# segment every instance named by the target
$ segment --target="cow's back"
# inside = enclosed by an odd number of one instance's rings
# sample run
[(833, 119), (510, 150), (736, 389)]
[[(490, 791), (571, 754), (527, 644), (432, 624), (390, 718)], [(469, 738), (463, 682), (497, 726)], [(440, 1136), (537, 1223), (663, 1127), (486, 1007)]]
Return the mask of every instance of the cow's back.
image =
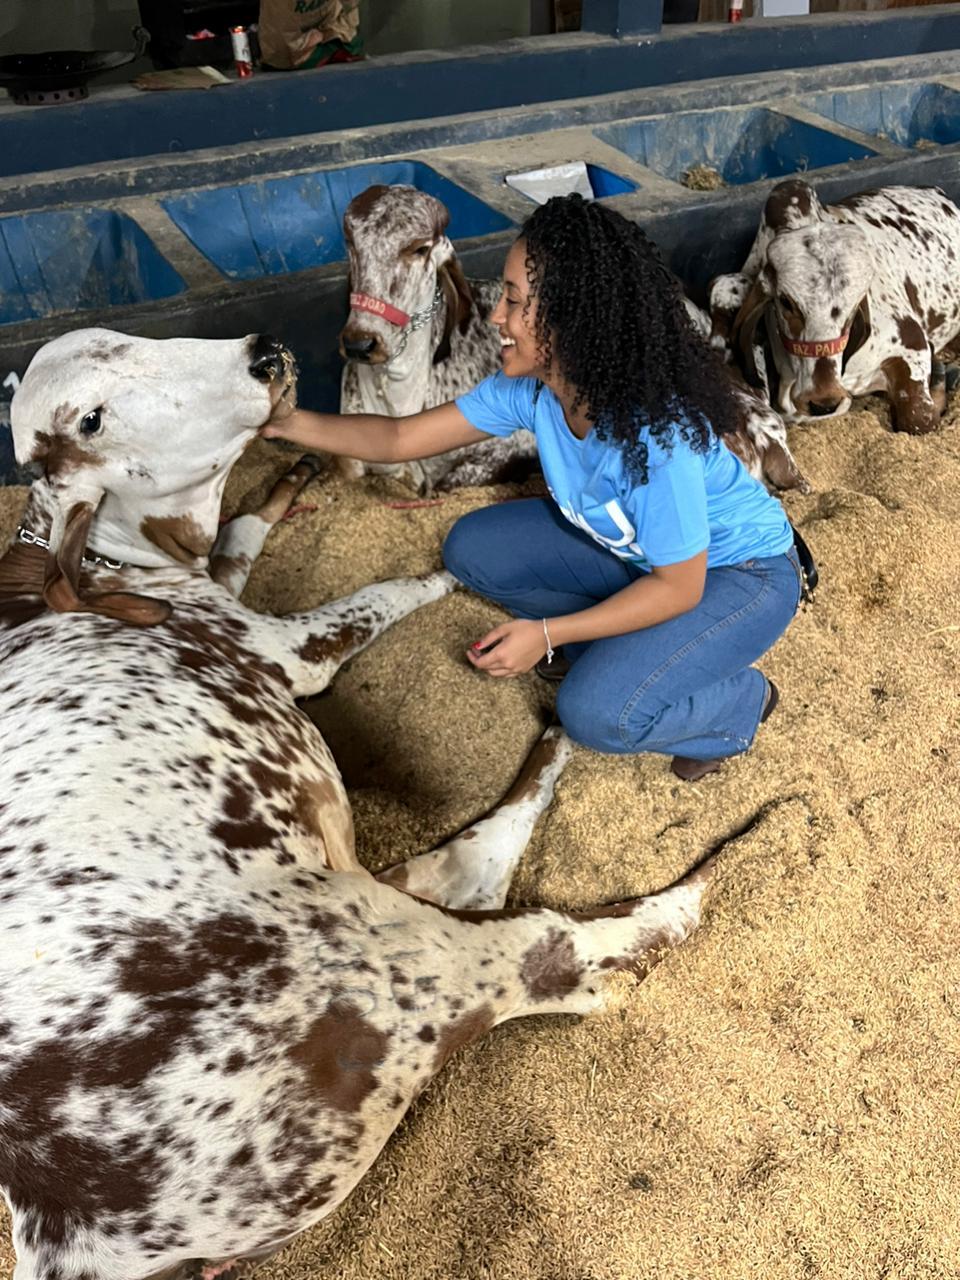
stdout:
[[(169, 1256), (177, 1231), (192, 1240), (218, 1218), (235, 1223), (239, 1204), (250, 1219), (248, 1235), (268, 1243), (284, 1178), (303, 1177), (320, 1149), (316, 1123), (305, 1125), (297, 1143), (270, 1159), (245, 1149), (241, 1134), (278, 1132), (262, 1119), (303, 1077), (291, 1055), (332, 997), (327, 968), (343, 986), (338, 926), (359, 876), (325, 874), (326, 843), (353, 833), (339, 775), (318, 730), (296, 709), (284, 669), (257, 651), (258, 620), (211, 585), (180, 592), (172, 618), (144, 631), (92, 616), (45, 613), (0, 632), (0, 1089), (0, 1179), (33, 1264), (59, 1271), (68, 1237), (72, 1275), (87, 1246), (103, 1249), (105, 1239), (148, 1241), (155, 1222), (157, 1257)], [(262, 1222), (256, 1222), (257, 1195), (230, 1196), (229, 1182), (243, 1185), (244, 1165), (271, 1168)], [(180, 1223), (163, 1205), (171, 1198), (197, 1217)], [(350, 1136), (335, 1116), (324, 1129), (330, 1139)]]

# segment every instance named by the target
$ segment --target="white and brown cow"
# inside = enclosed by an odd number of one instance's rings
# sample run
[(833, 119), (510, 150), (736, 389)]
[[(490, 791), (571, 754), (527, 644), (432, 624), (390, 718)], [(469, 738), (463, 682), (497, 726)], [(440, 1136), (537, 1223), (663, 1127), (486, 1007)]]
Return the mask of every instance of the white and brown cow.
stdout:
[(154, 341), (91, 329), (56, 339), (36, 355), (12, 404), (16, 457), (39, 470), (20, 533), (0, 565), (0, 1186), (13, 1214), (17, 1280), (148, 1280), (241, 1274), (332, 1211), (361, 1178), (413, 1100), (454, 1051), (506, 1019), (533, 1013), (588, 1011), (600, 1002), (602, 974), (619, 969), (641, 974), (697, 924), (707, 865), (661, 895), (577, 914), (501, 907), (513, 870), (571, 748), (558, 729), (547, 730), (503, 805), (442, 847), (373, 878), (356, 859), (350, 808), (331, 752), (293, 699), (322, 690), (342, 663), (395, 620), (451, 590), (448, 574), (387, 582), (301, 616), (256, 616), (234, 597), (270, 526), (311, 472), (297, 467), (262, 513), (228, 524), (214, 547), (225, 474), (260, 426), (292, 404), (291, 361), (272, 339)]
[[(738, 286), (746, 295), (732, 324), (730, 340), (752, 384), (761, 387), (769, 374), (773, 402), (787, 418), (828, 416), (846, 412), (853, 397), (882, 391), (890, 400), (895, 429), (921, 434), (936, 428), (945, 403), (944, 370), (933, 358), (960, 330), (960, 210), (937, 188), (892, 187), (859, 193), (831, 205), (822, 206), (812, 186), (796, 177), (776, 185), (767, 200), (761, 225), (741, 277), (721, 278), (719, 292), (735, 299)], [(757, 354), (768, 343), (771, 356), (767, 373), (757, 367)]]
[[(340, 410), (344, 413), (376, 413), (399, 417), (443, 404), (468, 391), (500, 367), (500, 337), (488, 321), (502, 287), (499, 281), (466, 279), (446, 230), (450, 214), (440, 201), (414, 187), (376, 185), (359, 194), (348, 206), (342, 224), (350, 262), (351, 311), (340, 335), (340, 350), (346, 362), (342, 377)], [(506, 438), (495, 438), (419, 461), (390, 465), (340, 459), (340, 468), (353, 477), (369, 471), (407, 478), (421, 493), (521, 479), (538, 467), (535, 439), (527, 430)]]

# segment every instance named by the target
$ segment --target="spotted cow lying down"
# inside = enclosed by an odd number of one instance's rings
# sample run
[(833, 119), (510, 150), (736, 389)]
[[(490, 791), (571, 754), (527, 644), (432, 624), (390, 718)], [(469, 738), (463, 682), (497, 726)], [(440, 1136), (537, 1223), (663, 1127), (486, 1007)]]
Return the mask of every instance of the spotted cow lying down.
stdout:
[(0, 563), (0, 1185), (13, 1213), (17, 1280), (134, 1280), (241, 1275), (332, 1211), (359, 1181), (413, 1100), (454, 1051), (506, 1019), (532, 1013), (589, 1011), (601, 1000), (601, 975), (617, 968), (641, 974), (697, 924), (707, 865), (661, 895), (571, 915), (542, 909), (501, 910), (513, 870), (570, 751), (558, 729), (547, 730), (503, 804), (448, 844), (374, 877), (356, 861), (349, 803), (330, 751), (293, 699), (324, 689), (342, 663), (400, 617), (450, 591), (448, 574), (387, 582), (297, 617), (256, 616), (235, 598), (268, 531), (312, 472), (298, 464), (260, 513), (217, 527), (226, 472), (259, 427), (293, 403), (292, 361), (273, 339), (152, 341), (89, 329), (54, 340), (36, 355), (12, 404), (16, 457), (37, 470), (21, 532)]
[(947, 385), (956, 383), (956, 370), (947, 371), (935, 356), (960, 333), (960, 209), (937, 188), (890, 187), (856, 193), (831, 205), (822, 205), (815, 190), (803, 179), (791, 178), (775, 186), (767, 200), (757, 235), (741, 274), (715, 280), (711, 298), (715, 341), (728, 345), (752, 386), (761, 389), (785, 418), (822, 417), (846, 413), (854, 397), (880, 392), (889, 397), (894, 429), (921, 434), (936, 429), (945, 406)]

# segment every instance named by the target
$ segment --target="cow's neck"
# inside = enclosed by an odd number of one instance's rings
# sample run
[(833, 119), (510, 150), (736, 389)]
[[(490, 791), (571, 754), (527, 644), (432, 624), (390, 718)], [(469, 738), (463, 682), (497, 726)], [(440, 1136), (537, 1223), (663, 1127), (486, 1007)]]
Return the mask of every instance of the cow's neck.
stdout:
[[(175, 494), (151, 498), (123, 499), (108, 492), (101, 501), (91, 527), (87, 545), (88, 552), (131, 567), (205, 570), (208, 554), (218, 533), (222, 493), (227, 474), (225, 470), (192, 488)], [(47, 541), (52, 528), (58, 501), (44, 480), (39, 480), (32, 486), (21, 524), (29, 533)]]
[(432, 323), (408, 334), (405, 348), (399, 355), (385, 364), (377, 365), (356, 364), (357, 380), (363, 412), (398, 417), (420, 412), (424, 407), (431, 378), (433, 355), (443, 330), (445, 302), (433, 318)]
[(176, 494), (149, 500), (123, 500), (111, 494), (105, 495), (91, 529), (91, 542), (110, 556), (140, 567), (156, 568), (178, 565), (192, 569), (205, 569), (209, 553), (217, 536), (222, 493), (226, 477), (226, 472), (212, 481)]

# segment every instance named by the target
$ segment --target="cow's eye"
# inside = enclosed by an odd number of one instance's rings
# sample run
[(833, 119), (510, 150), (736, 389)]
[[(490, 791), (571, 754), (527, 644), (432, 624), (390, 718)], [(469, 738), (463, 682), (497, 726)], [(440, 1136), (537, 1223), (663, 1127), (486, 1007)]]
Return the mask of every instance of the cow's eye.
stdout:
[(784, 311), (789, 314), (795, 313), (797, 309), (792, 300), (786, 295), (781, 293), (778, 297), (779, 304)]
[(431, 251), (432, 246), (429, 244), (420, 245), (415, 251), (416, 256), (423, 257), (428, 256)]
[(78, 429), (81, 435), (88, 437), (98, 434), (101, 429), (101, 408), (97, 408), (84, 416), (80, 421)]

